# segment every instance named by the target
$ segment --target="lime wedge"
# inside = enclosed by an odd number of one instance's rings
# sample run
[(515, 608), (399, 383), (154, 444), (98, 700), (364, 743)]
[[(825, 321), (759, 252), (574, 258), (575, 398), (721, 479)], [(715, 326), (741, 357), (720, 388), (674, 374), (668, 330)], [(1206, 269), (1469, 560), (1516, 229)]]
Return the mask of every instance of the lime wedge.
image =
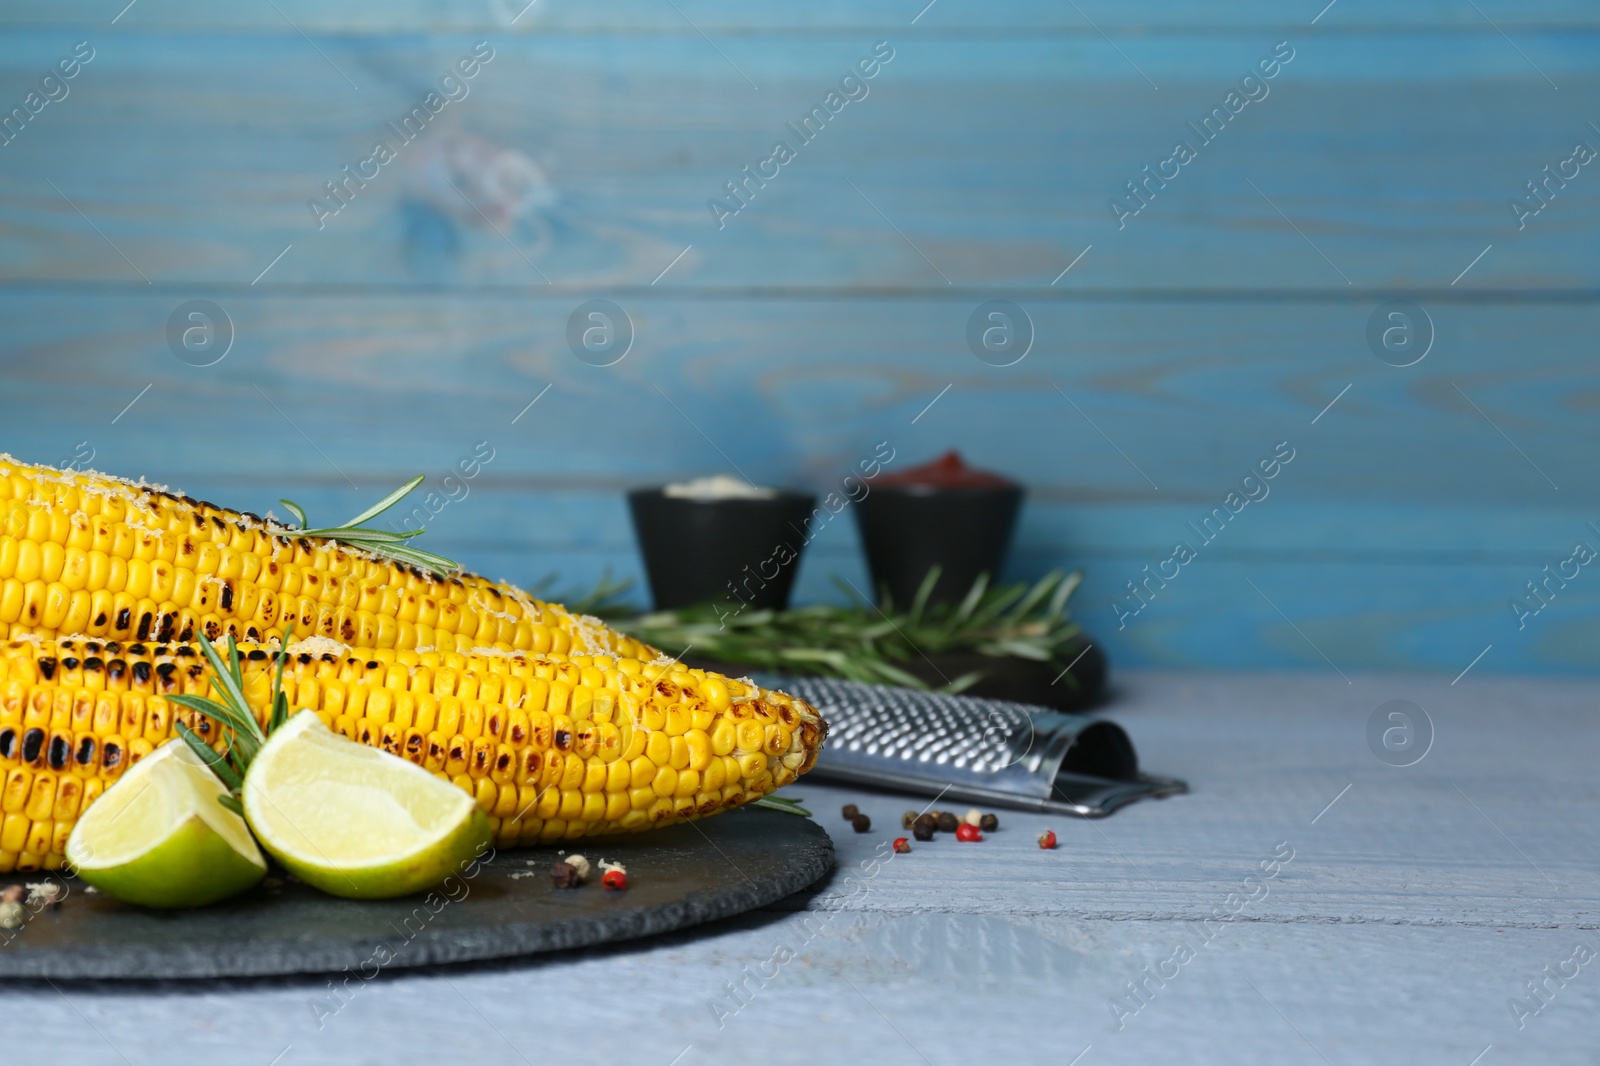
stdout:
[(468, 793), (401, 758), (348, 740), (330, 731), (313, 711), (302, 710), (271, 735), (251, 764), (242, 787), (245, 816), (264, 849), (300, 879), (333, 895), (356, 898), (389, 898), (435, 886), (487, 847), (492, 833), (487, 818)]
[(202, 906), (234, 895), (258, 883), (268, 868), (243, 819), (218, 801), (227, 789), (184, 742), (173, 739), (137, 762), (81, 816), (69, 837), (65, 854), (68, 863), (84, 881), (122, 900), (151, 907), (170, 908)]

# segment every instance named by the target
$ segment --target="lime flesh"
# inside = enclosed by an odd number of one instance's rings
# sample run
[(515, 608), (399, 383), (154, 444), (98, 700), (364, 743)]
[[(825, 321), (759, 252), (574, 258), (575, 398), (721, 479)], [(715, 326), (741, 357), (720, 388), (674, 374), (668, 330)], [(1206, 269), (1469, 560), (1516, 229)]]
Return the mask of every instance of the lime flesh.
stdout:
[(243, 800), (246, 818), (264, 848), (298, 878), (330, 894), (353, 898), (389, 898), (428, 889), (466, 866), (490, 844), (490, 822), (469, 794), (400, 757), (355, 743), (329, 730), (314, 712), (303, 710), (274, 732), (253, 761), (244, 781)]
[(268, 870), (243, 818), (218, 802), (227, 789), (183, 741), (174, 739), (143, 758), (92, 804), (75, 825), (64, 852), (69, 865), (86, 882), (126, 902), (160, 908), (196, 907), (230, 897), (255, 885)]

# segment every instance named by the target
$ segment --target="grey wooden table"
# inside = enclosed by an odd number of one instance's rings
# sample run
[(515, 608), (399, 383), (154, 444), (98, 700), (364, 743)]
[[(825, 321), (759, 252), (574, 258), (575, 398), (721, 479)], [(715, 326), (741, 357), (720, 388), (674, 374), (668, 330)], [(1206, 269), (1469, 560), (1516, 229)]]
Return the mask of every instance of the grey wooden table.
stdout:
[[(336, 1013), (325, 981), (306, 979), (218, 985), (4, 985), (0, 1063), (62, 1063), (627, 1063), (631, 1066), (812, 1062), (1101, 1064), (1162, 1062), (1482, 1065), (1600, 1063), (1600, 894), (1599, 683), (1486, 678), (1360, 677), (1124, 674), (1112, 714), (1129, 728), (1148, 767), (1188, 777), (1193, 794), (1137, 805), (1099, 823), (1002, 813), (1002, 829), (978, 845), (942, 839), (872, 866), (910, 800), (807, 784), (795, 787), (835, 836), (841, 868), (817, 890), (741, 920), (648, 942), (495, 966), (384, 975), (358, 987)], [(1368, 718), (1392, 699), (1412, 700), (1432, 721), (1432, 744), (1413, 766), (1389, 766), (1368, 743)], [(836, 813), (853, 800), (873, 815), (875, 831), (857, 836)], [(1058, 851), (1040, 852), (1034, 838), (1048, 824), (1061, 837)]]

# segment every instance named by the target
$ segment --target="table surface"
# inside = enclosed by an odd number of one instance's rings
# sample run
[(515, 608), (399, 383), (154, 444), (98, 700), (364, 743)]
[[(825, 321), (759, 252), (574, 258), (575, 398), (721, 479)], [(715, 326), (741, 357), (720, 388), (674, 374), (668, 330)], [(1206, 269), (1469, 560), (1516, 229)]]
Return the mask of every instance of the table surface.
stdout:
[[(13, 983), (4, 988), (6, 1062), (178, 1063), (610, 1062), (646, 1066), (731, 1062), (971, 1063), (1006, 1054), (1061, 1066), (1162, 1061), (1260, 1063), (1594, 1064), (1600, 1057), (1594, 1018), (1600, 1013), (1600, 811), (1594, 774), (1600, 742), (1596, 681), (1435, 677), (1125, 673), (1108, 713), (1127, 726), (1148, 769), (1187, 777), (1192, 794), (1136, 805), (1100, 822), (1000, 812), (1002, 828), (977, 845), (942, 838), (884, 861), (902, 811), (923, 801), (808, 783), (795, 787), (837, 842), (839, 870), (812, 891), (741, 919), (649, 941), (509, 963), (349, 977), (337, 991), (324, 979), (149, 984)], [(1368, 718), (1395, 698), (1422, 707), (1434, 733), (1425, 757), (1408, 767), (1386, 765), (1368, 745)], [(852, 800), (873, 816), (874, 831), (858, 836), (837, 815)], [(1055, 852), (1039, 851), (1034, 838), (1048, 824), (1061, 839)]]

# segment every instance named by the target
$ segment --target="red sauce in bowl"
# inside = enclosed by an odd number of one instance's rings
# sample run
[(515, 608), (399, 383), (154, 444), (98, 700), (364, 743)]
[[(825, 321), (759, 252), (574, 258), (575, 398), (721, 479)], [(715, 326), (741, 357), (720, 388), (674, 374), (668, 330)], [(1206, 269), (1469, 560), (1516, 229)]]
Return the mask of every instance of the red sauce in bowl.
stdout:
[(1015, 482), (1001, 475), (968, 466), (956, 450), (951, 450), (936, 459), (921, 465), (879, 477), (876, 481), (876, 485), (905, 488), (940, 489), (960, 489), (1006, 487), (1015, 486)]

